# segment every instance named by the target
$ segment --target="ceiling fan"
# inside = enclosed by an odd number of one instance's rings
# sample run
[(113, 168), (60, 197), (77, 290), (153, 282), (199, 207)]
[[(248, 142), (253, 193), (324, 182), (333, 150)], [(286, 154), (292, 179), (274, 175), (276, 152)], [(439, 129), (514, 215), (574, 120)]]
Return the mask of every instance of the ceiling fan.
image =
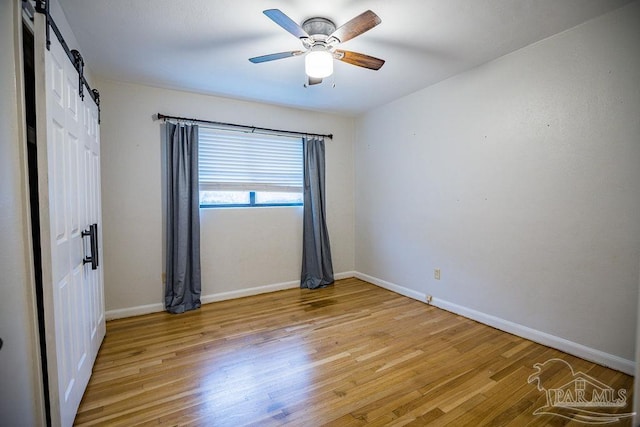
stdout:
[(330, 76), (333, 72), (333, 58), (346, 63), (373, 70), (379, 70), (386, 61), (365, 54), (337, 49), (338, 45), (366, 32), (381, 23), (381, 19), (370, 9), (357, 16), (338, 28), (331, 20), (320, 17), (309, 18), (299, 25), (278, 9), (269, 9), (262, 12), (268, 17), (285, 30), (301, 40), (304, 50), (300, 50), (276, 53), (255, 57), (248, 59), (253, 63), (259, 63), (287, 58), (295, 56), (305, 55), (305, 70), (308, 77), (308, 84), (313, 85), (321, 83), (323, 78)]

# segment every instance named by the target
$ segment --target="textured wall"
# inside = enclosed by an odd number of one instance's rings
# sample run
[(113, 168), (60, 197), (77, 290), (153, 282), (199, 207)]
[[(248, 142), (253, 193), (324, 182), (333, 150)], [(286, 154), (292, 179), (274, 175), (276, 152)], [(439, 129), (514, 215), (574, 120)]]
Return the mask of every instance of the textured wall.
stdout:
[[(640, 33), (640, 3), (635, 3), (408, 96), (361, 116), (356, 123), (356, 270), (391, 283), (577, 343), (631, 361), (634, 353), (640, 250), (640, 126), (640, 55), (636, 54)], [(434, 280), (434, 268), (441, 268), (442, 280)]]

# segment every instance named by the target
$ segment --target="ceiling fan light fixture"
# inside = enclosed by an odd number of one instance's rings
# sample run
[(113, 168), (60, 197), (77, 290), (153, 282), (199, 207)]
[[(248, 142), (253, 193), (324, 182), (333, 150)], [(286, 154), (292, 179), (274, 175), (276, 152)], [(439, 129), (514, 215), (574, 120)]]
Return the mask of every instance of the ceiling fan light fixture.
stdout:
[(325, 78), (330, 76), (333, 72), (333, 56), (331, 52), (323, 48), (324, 49), (313, 49), (305, 56), (305, 71), (308, 76), (314, 78)]

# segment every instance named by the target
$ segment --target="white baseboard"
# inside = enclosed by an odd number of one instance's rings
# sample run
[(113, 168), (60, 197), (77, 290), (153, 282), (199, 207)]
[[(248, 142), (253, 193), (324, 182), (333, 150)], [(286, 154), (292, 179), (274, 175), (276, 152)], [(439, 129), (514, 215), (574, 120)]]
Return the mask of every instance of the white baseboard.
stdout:
[[(204, 304), (213, 302), (239, 298), (288, 289), (298, 288), (300, 285), (300, 280), (280, 283), (249, 288), (225, 292), (207, 295), (201, 297), (201, 302)], [(337, 280), (348, 278), (355, 277), (355, 272), (351, 271), (352, 272), (346, 272), (334, 274), (334, 279)]]
[(348, 272), (338, 273), (334, 274), (334, 278), (335, 280), (339, 280), (356, 277), (356, 272), (354, 271), (346, 271)]
[(422, 302), (426, 302), (426, 294), (421, 293), (417, 291), (382, 280), (375, 277), (364, 274), (365, 273), (355, 272), (355, 277), (359, 279), (373, 284), (399, 294)]
[[(537, 330), (491, 315), (437, 298), (433, 298), (430, 304), (437, 307), (501, 330), (584, 359), (615, 369), (630, 375), (635, 375), (635, 362), (595, 349)], [(422, 302), (426, 302), (426, 294), (361, 273), (356, 271), (355, 277), (394, 292)]]
[[(282, 290), (296, 288), (300, 286), (300, 280), (292, 281), (255, 287), (206, 295), (201, 296), (201, 302), (204, 304), (213, 302), (245, 297)], [(164, 306), (161, 302), (156, 304), (152, 304), (120, 309), (110, 310), (105, 312), (105, 316), (106, 320), (111, 320), (142, 315), (151, 313), (164, 311)], [(347, 272), (333, 274), (336, 280), (354, 277), (356, 273), (352, 270)]]
[(121, 309), (109, 310), (105, 312), (105, 317), (107, 321), (116, 319), (137, 316), (157, 312), (164, 311), (164, 306), (161, 302), (156, 304), (151, 304), (126, 308)]
[(205, 295), (201, 297), (201, 302), (204, 304), (220, 301), (239, 298), (261, 294), (299, 287), (300, 283), (299, 281), (289, 281), (291, 282), (286, 282), (261, 286), (231, 291)]

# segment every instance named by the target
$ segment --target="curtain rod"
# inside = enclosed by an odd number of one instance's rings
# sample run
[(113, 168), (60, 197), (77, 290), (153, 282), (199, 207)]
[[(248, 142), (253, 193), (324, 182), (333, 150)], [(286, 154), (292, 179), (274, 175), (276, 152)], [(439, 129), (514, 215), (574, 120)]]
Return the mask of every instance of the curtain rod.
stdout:
[(181, 117), (165, 115), (157, 112), (157, 120), (173, 120), (208, 124), (212, 125), (242, 129), (253, 132), (267, 132), (276, 134), (280, 134), (296, 136), (312, 136), (325, 137), (333, 140), (333, 134), (322, 134), (303, 132), (275, 129), (254, 126), (229, 123), (206, 120)]

